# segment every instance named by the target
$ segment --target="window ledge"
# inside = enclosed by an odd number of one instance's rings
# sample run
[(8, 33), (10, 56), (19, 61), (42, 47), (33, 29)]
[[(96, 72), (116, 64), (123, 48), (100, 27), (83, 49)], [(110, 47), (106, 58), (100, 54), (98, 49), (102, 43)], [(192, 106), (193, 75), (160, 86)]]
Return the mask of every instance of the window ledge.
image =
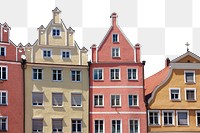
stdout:
[(121, 108), (121, 105), (113, 105), (110, 107), (115, 108)]
[(65, 106), (61, 105), (63, 106), (56, 106), (52, 105), (53, 108), (63, 108)]
[(194, 82), (185, 82), (185, 84), (197, 84)]
[(82, 108), (82, 106), (70, 106), (73, 108)]
[(111, 79), (111, 81), (120, 81), (122, 79)]
[(171, 99), (172, 102), (181, 102), (181, 99), (176, 99), (178, 100), (174, 99)]
[(149, 124), (149, 126), (154, 126), (157, 127), (162, 125), (159, 124)]
[(112, 56), (112, 58), (120, 58), (120, 56)]
[(115, 41), (117, 42), (113, 42), (113, 44), (119, 44), (119, 41)]
[(171, 127), (176, 126), (174, 124), (172, 125), (162, 125), (166, 127)]
[(130, 108), (139, 108), (139, 105), (129, 105)]
[(101, 79), (93, 79), (93, 81), (98, 82), (103, 82), (105, 80)]
[(194, 100), (185, 100), (188, 102), (196, 102), (195, 98)]
[(7, 102), (6, 104), (0, 104), (0, 106), (8, 106)]
[(179, 127), (188, 127), (190, 125), (176, 125)]
[(138, 79), (127, 79), (130, 81), (138, 81)]
[(44, 107), (44, 105), (32, 105), (32, 107), (36, 107), (41, 108), (39, 107)]
[(99, 105), (101, 106), (96, 105), (96, 107), (94, 104), (94, 108), (104, 108), (104, 105)]

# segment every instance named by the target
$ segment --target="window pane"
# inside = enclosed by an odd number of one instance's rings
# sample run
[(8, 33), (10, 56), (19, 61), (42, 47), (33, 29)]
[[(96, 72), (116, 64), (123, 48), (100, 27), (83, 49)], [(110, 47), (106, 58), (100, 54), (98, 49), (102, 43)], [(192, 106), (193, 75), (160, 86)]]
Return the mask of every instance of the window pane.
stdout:
[(178, 112), (178, 125), (187, 125), (187, 112)]

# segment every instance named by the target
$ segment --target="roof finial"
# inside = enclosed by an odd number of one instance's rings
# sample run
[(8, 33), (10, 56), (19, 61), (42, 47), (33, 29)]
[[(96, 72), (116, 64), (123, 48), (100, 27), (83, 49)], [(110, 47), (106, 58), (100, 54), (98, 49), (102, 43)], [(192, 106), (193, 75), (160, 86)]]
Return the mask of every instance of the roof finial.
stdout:
[(185, 45), (187, 46), (187, 53), (189, 50), (188, 46), (191, 45), (187, 42)]

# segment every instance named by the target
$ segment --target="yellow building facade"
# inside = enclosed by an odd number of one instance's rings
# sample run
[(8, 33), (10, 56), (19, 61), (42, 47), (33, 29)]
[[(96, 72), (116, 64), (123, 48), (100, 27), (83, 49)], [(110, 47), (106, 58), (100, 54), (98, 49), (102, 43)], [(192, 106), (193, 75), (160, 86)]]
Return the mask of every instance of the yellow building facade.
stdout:
[[(186, 53), (171, 61), (168, 60), (166, 64), (166, 68), (154, 75), (146, 79), (146, 90), (152, 89), (152, 92), (147, 95), (148, 100), (148, 104), (147, 108), (148, 112), (148, 133), (168, 133), (181, 132), (185, 133), (198, 132), (200, 131), (200, 57), (189, 51), (186, 52)], [(164, 77), (166, 78), (162, 81), (163, 76)], [(165, 77), (163, 73), (166, 73)]]
[(53, 18), (47, 26), (46, 29), (43, 25), (38, 28), (38, 38), (34, 45), (27, 44), (25, 48), (26, 59), (27, 61), (25, 76), (26, 80), (25, 89), (25, 121), (26, 133), (37, 132), (49, 133), (56, 132), (64, 133), (65, 132), (77, 132), (88, 133), (88, 121), (89, 99), (89, 80), (88, 76), (87, 55), (87, 49), (85, 48), (80, 49), (74, 38), (75, 31), (70, 27), (66, 28), (60, 16), (61, 12), (57, 7), (52, 11), (53, 15)]

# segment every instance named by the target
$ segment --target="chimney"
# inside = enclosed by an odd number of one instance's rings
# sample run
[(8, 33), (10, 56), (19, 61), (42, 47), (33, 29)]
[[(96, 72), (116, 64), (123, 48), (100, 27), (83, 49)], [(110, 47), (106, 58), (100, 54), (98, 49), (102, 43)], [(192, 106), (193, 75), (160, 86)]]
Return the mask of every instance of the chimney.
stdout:
[(135, 46), (136, 52), (136, 63), (140, 63), (141, 62), (140, 59), (140, 47), (141, 47), (139, 43), (138, 42)]
[(92, 62), (95, 63), (97, 62), (96, 53), (97, 55), (96, 51), (97, 53), (96, 48), (96, 44), (94, 44), (90, 47), (92, 50)]
[(110, 18), (112, 18), (112, 26), (116, 26), (117, 22), (117, 16), (118, 18), (117, 12), (116, 14), (115, 12), (111, 14)]
[(165, 63), (165, 67), (168, 67), (170, 63), (170, 59), (168, 58), (166, 58)]

